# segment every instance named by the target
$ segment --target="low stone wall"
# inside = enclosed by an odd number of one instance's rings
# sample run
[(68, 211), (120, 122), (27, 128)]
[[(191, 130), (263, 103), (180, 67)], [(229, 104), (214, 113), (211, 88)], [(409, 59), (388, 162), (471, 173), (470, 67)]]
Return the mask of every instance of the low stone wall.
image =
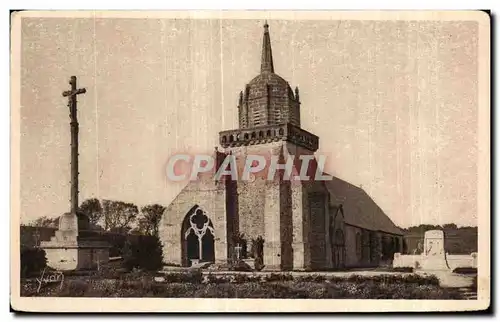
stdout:
[[(477, 253), (473, 253), (469, 255), (456, 255), (448, 254), (444, 257), (449, 268), (452, 270), (459, 267), (472, 267), (477, 268)], [(403, 255), (399, 253), (394, 254), (393, 267), (407, 267), (420, 268), (425, 260), (425, 255)]]
[(394, 253), (393, 267), (410, 267), (417, 268), (421, 267), (423, 260), (423, 255), (403, 255), (399, 253)]
[(446, 258), (448, 265), (452, 270), (459, 267), (472, 267), (477, 268), (477, 253), (473, 253), (470, 255), (447, 255)]

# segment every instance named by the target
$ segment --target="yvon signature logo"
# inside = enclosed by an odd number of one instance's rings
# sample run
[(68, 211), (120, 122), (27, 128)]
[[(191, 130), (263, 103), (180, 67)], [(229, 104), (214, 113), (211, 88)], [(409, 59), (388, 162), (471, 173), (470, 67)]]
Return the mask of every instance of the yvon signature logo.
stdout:
[(62, 288), (64, 280), (64, 275), (62, 272), (58, 271), (53, 271), (47, 272), (45, 267), (42, 272), (40, 277), (35, 280), (38, 282), (37, 294), (39, 292), (43, 285), (53, 284), (58, 283), (60, 283), (60, 289)]

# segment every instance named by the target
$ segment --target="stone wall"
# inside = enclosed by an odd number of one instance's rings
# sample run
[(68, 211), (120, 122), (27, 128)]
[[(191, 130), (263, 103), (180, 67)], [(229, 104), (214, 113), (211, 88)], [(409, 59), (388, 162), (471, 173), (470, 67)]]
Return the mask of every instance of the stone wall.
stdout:
[[(473, 267), (477, 268), (477, 253), (473, 253), (469, 255), (458, 255), (446, 254), (445, 257), (446, 263), (450, 270), (460, 267)], [(421, 268), (423, 263), (426, 259), (426, 256), (422, 254), (418, 255), (404, 255), (397, 252), (394, 256), (393, 267), (406, 267)]]
[(421, 255), (403, 255), (399, 253), (394, 254), (393, 267), (407, 267), (420, 268), (423, 263), (423, 256)]
[[(345, 233), (346, 237), (346, 266), (351, 267), (377, 267), (375, 266), (390, 264), (394, 253), (401, 252), (402, 246), (402, 236), (394, 235), (378, 231), (377, 232), (350, 225), (346, 225)], [(389, 260), (383, 259), (383, 254), (384, 248), (383, 243), (383, 239), (393, 241), (397, 239), (399, 243), (397, 248), (395, 242), (388, 256)]]
[[(264, 238), (265, 228), (264, 229), (265, 220), (264, 215), (266, 207), (275, 207), (279, 210), (279, 194), (273, 198), (269, 198), (268, 193), (269, 186), (266, 181), (267, 172), (264, 172), (255, 174), (255, 180), (251, 181), (238, 180), (237, 183), (239, 228), (239, 232), (244, 234), (246, 239), (249, 241), (260, 236)], [(268, 159), (270, 155), (278, 154), (283, 142), (272, 142), (272, 143), (249, 146), (234, 147), (227, 149), (235, 156), (238, 167), (238, 176), (241, 178), (247, 155), (261, 155)]]
[(214, 244), (215, 250), (215, 261), (226, 261), (228, 257), (228, 249), (227, 245), (228, 241), (226, 222), (226, 192), (224, 183), (216, 183), (213, 179), (213, 174), (210, 174), (197, 181), (193, 181), (189, 183), (166, 209), (159, 224), (159, 236), (163, 246), (163, 254), (164, 262), (168, 263), (183, 264), (182, 259), (182, 243), (184, 242), (182, 228), (182, 224), (187, 214), (193, 207), (198, 206), (206, 212), (213, 225), (215, 238)]
[(473, 253), (469, 255), (451, 255), (447, 254), (446, 256), (446, 260), (448, 265), (452, 270), (459, 267), (472, 267), (477, 268), (477, 253)]
[(308, 193), (310, 220), (311, 225), (310, 234), (311, 260), (311, 269), (317, 269), (326, 267), (326, 243), (325, 239), (326, 233), (325, 218), (327, 215), (325, 207), (327, 199), (326, 195), (320, 192), (314, 193)]

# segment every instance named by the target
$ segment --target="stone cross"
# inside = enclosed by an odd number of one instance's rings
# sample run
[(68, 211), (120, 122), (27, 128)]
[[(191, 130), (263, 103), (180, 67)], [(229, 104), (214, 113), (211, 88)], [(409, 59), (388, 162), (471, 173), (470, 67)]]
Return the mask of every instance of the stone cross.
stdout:
[(239, 243), (235, 246), (236, 253), (237, 259), (238, 260), (240, 260), (241, 253), (240, 253), (242, 249), (242, 248)]
[(75, 215), (78, 207), (78, 135), (79, 127), (77, 117), (77, 95), (86, 93), (86, 88), (77, 89), (77, 80), (76, 76), (71, 76), (69, 83), (71, 85), (71, 89), (62, 93), (63, 97), (68, 97), (68, 105), (70, 113), (71, 144), (71, 213)]

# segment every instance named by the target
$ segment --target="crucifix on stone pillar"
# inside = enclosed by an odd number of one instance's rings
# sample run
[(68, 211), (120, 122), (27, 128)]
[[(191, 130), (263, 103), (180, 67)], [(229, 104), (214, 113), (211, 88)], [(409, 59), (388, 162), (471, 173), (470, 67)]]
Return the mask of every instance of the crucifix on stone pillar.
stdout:
[(71, 89), (62, 93), (63, 97), (68, 97), (68, 105), (70, 113), (71, 145), (71, 213), (76, 214), (78, 207), (78, 139), (78, 135), (79, 127), (77, 117), (77, 95), (86, 93), (86, 88), (77, 89), (77, 80), (76, 76), (71, 76), (69, 83), (71, 85)]

